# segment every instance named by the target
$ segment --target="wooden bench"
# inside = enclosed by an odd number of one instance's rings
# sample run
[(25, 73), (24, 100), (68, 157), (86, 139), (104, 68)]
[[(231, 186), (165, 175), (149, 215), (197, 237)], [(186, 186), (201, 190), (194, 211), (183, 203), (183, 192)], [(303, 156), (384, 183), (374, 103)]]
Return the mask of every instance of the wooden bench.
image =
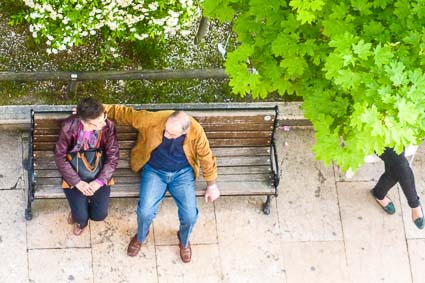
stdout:
[[(184, 110), (195, 118), (203, 127), (209, 140), (213, 152), (217, 159), (218, 169), (218, 177), (217, 182), (222, 196), (246, 196), (261, 195), (268, 196), (262, 209), (266, 215), (270, 213), (271, 196), (278, 196), (279, 170), (274, 135), (276, 131), (278, 107), (251, 107), (243, 106), (215, 107), (209, 104), (203, 104), (197, 107), (193, 104), (197, 108), (185, 106), (177, 109)], [(62, 120), (71, 114), (68, 112), (61, 111), (53, 112), (31, 110), (31, 134), (29, 140), (28, 169), (28, 197), (25, 215), (27, 220), (32, 219), (31, 202), (36, 199), (61, 198), (65, 197), (61, 187), (61, 176), (55, 164), (53, 151), (60, 129)], [(120, 150), (120, 158), (118, 166), (114, 174), (115, 184), (112, 188), (111, 197), (138, 197), (140, 175), (131, 171), (129, 165), (130, 151), (135, 142), (137, 133), (132, 127), (116, 124)], [(197, 196), (204, 195), (205, 183), (201, 178), (195, 182)], [(154, 111), (161, 109), (151, 109), (145, 105), (133, 107)]]

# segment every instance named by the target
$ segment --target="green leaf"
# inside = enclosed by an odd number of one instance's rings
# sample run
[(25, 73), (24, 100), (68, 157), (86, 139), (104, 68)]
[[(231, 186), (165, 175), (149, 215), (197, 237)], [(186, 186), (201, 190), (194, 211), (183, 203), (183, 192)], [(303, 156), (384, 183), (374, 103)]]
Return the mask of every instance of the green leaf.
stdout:
[(385, 70), (393, 84), (393, 85), (397, 87), (406, 82), (407, 78), (406, 74), (404, 72), (405, 67), (402, 62), (391, 62), (389, 66), (385, 66)]
[(303, 24), (307, 23), (311, 23), (316, 19), (316, 15), (315, 12), (320, 11), (324, 5), (325, 4), (323, 0), (308, 0), (310, 1), (302, 0), (292, 0), (289, 4), (297, 13), (297, 20), (298, 20)]
[(347, 50), (351, 50), (352, 46), (358, 42), (358, 37), (353, 35), (352, 33), (346, 32), (342, 35), (339, 35), (334, 37), (329, 43), (329, 46), (334, 47), (335, 47), (336, 51), (343, 52)]
[(389, 63), (394, 56), (393, 52), (392, 52), (390, 47), (387, 45), (386, 44), (383, 48), (380, 44), (374, 48), (374, 61), (377, 66), (380, 67), (383, 65), (385, 65), (389, 64)]
[(345, 67), (350, 65), (353, 66), (355, 65), (356, 59), (353, 55), (354, 54), (346, 54), (344, 55), (343, 56), (344, 63), (343, 66)]
[(349, 90), (353, 88), (357, 88), (360, 82), (360, 74), (352, 71), (351, 69), (342, 69), (338, 71), (338, 75), (334, 78), (335, 84), (339, 85), (345, 90)]
[(207, 16), (217, 18), (222, 22), (228, 21), (229, 22), (231, 21), (235, 13), (235, 10), (229, 5), (229, 1), (227, 0), (220, 1), (212, 0), (204, 0), (203, 5), (204, 14)]
[(408, 44), (417, 45), (420, 43), (421, 39), (421, 35), (415, 31), (408, 31), (408, 32), (404, 38), (403, 36), (403, 41)]
[(388, 5), (394, 1), (391, 0), (374, 0), (372, 3), (373, 7), (377, 8), (381, 8), (383, 9)]
[(422, 89), (420, 90), (425, 90), (425, 74), (419, 69), (415, 69), (409, 72), (409, 79), (413, 85), (417, 88)]
[(274, 55), (277, 56), (284, 56), (292, 54), (290, 53), (294, 54), (296, 46), (298, 46), (294, 43), (290, 37), (283, 33), (280, 33), (272, 42), (271, 46), (271, 50), (272, 50)]
[(288, 76), (291, 78), (295, 78), (303, 76), (304, 70), (307, 66), (307, 64), (303, 58), (294, 56), (293, 57), (285, 58), (281, 61), (280, 66), (286, 68)]
[(326, 60), (325, 66), (324, 66), (323, 70), (326, 71), (325, 76), (326, 74), (325, 78), (329, 80), (339, 75), (338, 74), (338, 73), (344, 65), (344, 60), (342, 55), (342, 58), (339, 54), (333, 53), (331, 53)]
[(372, 124), (376, 123), (380, 121), (380, 114), (377, 110), (376, 106), (374, 105), (370, 106), (372, 107), (366, 108), (365, 108), (363, 113), (361, 116), (361, 121), (366, 124)]
[(283, 32), (282, 34), (288, 35), (291, 33), (295, 33), (300, 28), (300, 24), (297, 20), (294, 14), (288, 14), (287, 17), (282, 18), (281, 21), (280, 26), (283, 30)]
[(316, 47), (317, 49), (317, 44), (315, 39), (309, 39), (305, 41), (300, 47), (302, 49), (302, 53), (313, 57), (315, 55)]
[[(315, 135), (316, 140), (316, 144), (312, 147), (316, 158), (322, 160), (328, 166), (335, 158), (341, 150), (340, 139), (337, 133), (331, 133), (328, 131), (317, 131)], [(317, 123), (313, 125), (316, 129), (321, 127)], [(324, 126), (329, 123), (323, 123)]]
[(365, 0), (351, 0), (351, 2), (353, 9), (358, 10), (361, 14), (366, 16), (372, 14), (371, 10), (370, 9), (372, 5), (369, 1)]
[(284, 95), (288, 93), (289, 94), (293, 94), (293, 87), (291, 82), (283, 77), (282, 78), (278, 80), (273, 82), (274, 87), (276, 88), (279, 94), (283, 96)]
[(370, 49), (371, 49), (371, 43), (365, 43), (363, 39), (361, 39), (358, 43), (352, 46), (353, 51), (360, 59), (367, 60), (367, 59), (372, 53)]
[(393, 95), (391, 86), (387, 85), (384, 85), (380, 87), (379, 86), (378, 93), (380, 95), (381, 99), (384, 103), (390, 104), (394, 104), (396, 101), (396, 96)]
[(409, 0), (397, 0), (394, 5), (395, 7), (394, 13), (399, 19), (403, 19), (408, 17), (410, 13), (411, 9)]
[(382, 23), (372, 20), (372, 21), (365, 23), (363, 27), (365, 35), (366, 36), (372, 40), (376, 40), (377, 36), (379, 39), (385, 31), (385, 27), (382, 24)]
[(395, 104), (398, 108), (398, 117), (400, 121), (401, 122), (407, 124), (415, 124), (417, 119), (419, 116), (419, 114), (414, 103), (410, 102), (403, 98), (402, 98)]

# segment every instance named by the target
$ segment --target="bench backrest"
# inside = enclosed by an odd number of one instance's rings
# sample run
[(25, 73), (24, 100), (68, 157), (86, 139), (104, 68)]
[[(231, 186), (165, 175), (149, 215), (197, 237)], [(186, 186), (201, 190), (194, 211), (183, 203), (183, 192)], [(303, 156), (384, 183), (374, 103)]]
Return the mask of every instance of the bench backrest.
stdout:
[[(217, 181), (223, 195), (275, 195), (278, 179), (278, 169), (273, 139), (276, 124), (277, 108), (241, 109), (210, 109), (190, 110), (186, 112), (193, 116), (203, 127), (209, 140), (213, 152), (217, 159), (219, 177)], [(29, 181), (34, 184), (36, 198), (47, 198), (64, 197), (60, 189), (61, 177), (54, 161), (53, 150), (58, 137), (62, 120), (71, 113), (57, 112), (32, 112), (32, 119), (33, 128), (31, 137)], [(132, 172), (129, 167), (130, 152), (135, 142), (137, 134), (136, 130), (131, 127), (117, 124), (117, 132), (120, 149), (120, 160), (114, 176), (115, 184), (112, 196), (125, 197), (138, 196), (138, 186), (140, 182), (140, 176)], [(196, 183), (197, 194), (201, 195), (205, 185), (201, 178)]]

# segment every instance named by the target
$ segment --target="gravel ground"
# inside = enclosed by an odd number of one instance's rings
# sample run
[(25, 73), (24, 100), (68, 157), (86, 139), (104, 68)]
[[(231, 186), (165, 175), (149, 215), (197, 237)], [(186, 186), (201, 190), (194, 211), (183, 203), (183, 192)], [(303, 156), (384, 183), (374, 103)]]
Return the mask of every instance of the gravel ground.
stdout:
[[(234, 43), (234, 37), (228, 25), (223, 25), (216, 22), (210, 22), (208, 32), (198, 45), (193, 42), (198, 28), (198, 24), (194, 25), (191, 34), (185, 37), (179, 37), (172, 39), (157, 47), (160, 55), (146, 60), (140, 57), (129, 55), (124, 51), (118, 62), (100, 62), (96, 45), (102, 42), (93, 42), (88, 46), (81, 46), (56, 55), (47, 55), (44, 43), (36, 44), (30, 35), (25, 25), (12, 27), (8, 24), (9, 18), (5, 15), (0, 14), (0, 71), (21, 71), (25, 72), (40, 71), (77, 71), (128, 70), (152, 68), (157, 69), (184, 69), (223, 68), (224, 60), (217, 47), (219, 43), (224, 45), (230, 35), (230, 45)], [(91, 95), (95, 93), (104, 101), (119, 103), (151, 103), (161, 102), (230, 101), (236, 99), (230, 92), (227, 81), (205, 80), (193, 80), (191, 81), (165, 82), (113, 81), (81, 83), (78, 88), (78, 96), (71, 96), (67, 93), (68, 87), (67, 82), (53, 82), (49, 81), (41, 82), (0, 82), (0, 104), (14, 104), (73, 103), (81, 95)]]

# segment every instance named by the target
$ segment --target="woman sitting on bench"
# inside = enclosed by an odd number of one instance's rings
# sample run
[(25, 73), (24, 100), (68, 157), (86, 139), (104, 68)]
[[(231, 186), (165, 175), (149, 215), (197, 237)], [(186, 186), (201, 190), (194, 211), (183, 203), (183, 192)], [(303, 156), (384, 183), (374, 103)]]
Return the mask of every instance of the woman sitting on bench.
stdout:
[(102, 104), (92, 98), (85, 98), (77, 106), (77, 115), (72, 115), (63, 121), (60, 134), (54, 152), (56, 164), (63, 178), (62, 186), (71, 210), (67, 218), (68, 223), (73, 225), (73, 234), (79, 236), (88, 224), (88, 220), (101, 221), (106, 218), (109, 204), (110, 188), (113, 173), (118, 163), (119, 155), (119, 149), (115, 126), (107, 117)]

